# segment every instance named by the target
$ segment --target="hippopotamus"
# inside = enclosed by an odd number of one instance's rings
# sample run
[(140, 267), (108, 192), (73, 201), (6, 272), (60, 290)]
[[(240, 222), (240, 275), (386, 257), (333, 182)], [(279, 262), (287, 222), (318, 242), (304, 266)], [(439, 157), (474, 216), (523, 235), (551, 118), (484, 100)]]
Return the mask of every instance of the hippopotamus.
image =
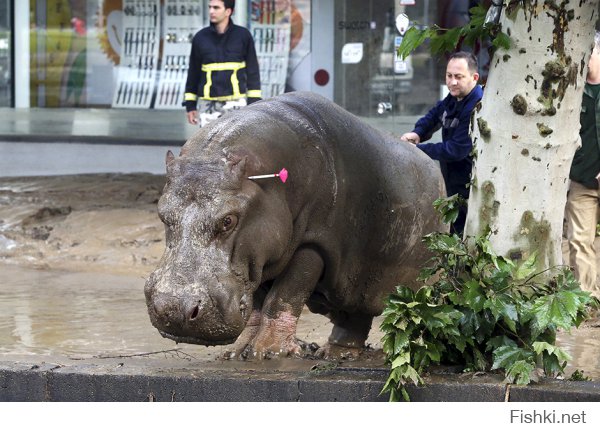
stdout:
[[(413, 287), (420, 269), (429, 256), (421, 240), (428, 233), (447, 229), (433, 209), (432, 202), (445, 194), (439, 167), (420, 150), (377, 130), (324, 97), (308, 92), (293, 92), (256, 103), (227, 114), (195, 133), (183, 146), (178, 158), (168, 151), (166, 159), (166, 183), (157, 209), (166, 231), (166, 248), (156, 270), (150, 275), (144, 289), (150, 320), (163, 336), (177, 342), (206, 345), (233, 344), (230, 356), (261, 358), (303, 354), (302, 345), (296, 337), (296, 324), (305, 304), (311, 312), (326, 315), (334, 325), (327, 344), (320, 349), (325, 352), (334, 347), (363, 348), (375, 316), (382, 313), (386, 297), (401, 283)], [(249, 177), (280, 172), (284, 167), (289, 175), (286, 182), (277, 177), (253, 179)]]

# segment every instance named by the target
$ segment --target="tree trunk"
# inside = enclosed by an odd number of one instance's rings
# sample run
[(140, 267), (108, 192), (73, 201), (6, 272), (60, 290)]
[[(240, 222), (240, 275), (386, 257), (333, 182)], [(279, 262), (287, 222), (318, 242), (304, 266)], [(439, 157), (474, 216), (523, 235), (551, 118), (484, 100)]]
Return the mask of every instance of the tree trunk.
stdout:
[(536, 267), (541, 270), (562, 264), (561, 239), (570, 165), (575, 151), (579, 145), (579, 114), (587, 70), (587, 63), (593, 46), (595, 26), (599, 12), (600, 0), (505, 0), (501, 18), (502, 31), (511, 37), (512, 47), (507, 51), (499, 49), (493, 58), (480, 109), (475, 109), (472, 121), (472, 134), (475, 151), (475, 164), (465, 234), (469, 236), (481, 235), (489, 225), (491, 232), (490, 240), (495, 253), (517, 261), (525, 260), (533, 253), (537, 254)]

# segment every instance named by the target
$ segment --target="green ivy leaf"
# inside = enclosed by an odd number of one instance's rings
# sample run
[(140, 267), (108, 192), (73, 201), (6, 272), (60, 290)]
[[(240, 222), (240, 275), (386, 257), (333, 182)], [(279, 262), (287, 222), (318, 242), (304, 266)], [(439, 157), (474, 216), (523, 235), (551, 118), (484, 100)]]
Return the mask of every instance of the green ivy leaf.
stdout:
[(537, 252), (533, 252), (528, 259), (521, 263), (521, 265), (517, 267), (514, 277), (518, 280), (522, 280), (527, 279), (531, 276), (536, 272), (536, 268), (535, 264), (537, 259)]
[(409, 344), (409, 334), (405, 332), (397, 332), (396, 335), (394, 342), (394, 346), (393, 355), (397, 355), (406, 348)]
[(406, 364), (410, 364), (410, 353), (409, 351), (405, 351), (405, 352), (398, 354), (394, 359), (391, 366), (393, 370), (394, 369)]
[(512, 347), (516, 348), (517, 346), (516, 342), (509, 337), (505, 335), (501, 335), (492, 338), (487, 342), (486, 347), (486, 351), (493, 351), (497, 348), (504, 346)]
[(533, 361), (533, 353), (528, 350), (514, 346), (503, 346), (498, 348), (493, 351), (493, 361), (492, 370), (501, 368), (505, 368), (507, 371), (510, 366), (519, 361)]
[(407, 30), (397, 51), (399, 58), (400, 56), (403, 60), (428, 39), (435, 35), (436, 30), (432, 28), (426, 28), (421, 30), (413, 26)]
[(541, 355), (544, 351), (548, 353), (549, 354), (553, 354), (556, 347), (546, 342), (542, 342), (538, 341), (532, 344), (533, 349), (536, 354)]
[(492, 40), (492, 45), (497, 49), (501, 48), (505, 50), (509, 50), (511, 47), (511, 41), (510, 37), (506, 34), (502, 32), (499, 32), (497, 36)]
[(562, 291), (549, 295), (536, 299), (530, 312), (533, 316), (532, 329), (538, 334), (542, 333), (545, 329), (552, 325), (568, 330), (572, 327), (581, 304), (579, 297), (576, 292), (570, 291)]
[(463, 310), (463, 316), (460, 321), (460, 326), (462, 333), (466, 337), (472, 338), (475, 334), (477, 330), (480, 326), (479, 315), (469, 309)]
[(518, 360), (506, 368), (506, 381), (508, 382), (515, 383), (520, 385), (524, 385), (528, 384), (531, 380), (531, 376), (535, 368), (535, 364), (532, 363), (525, 360)]
[(465, 300), (467, 305), (477, 313), (481, 312), (484, 306), (486, 298), (477, 280), (470, 280), (465, 283), (466, 287), (466, 291), (464, 295)]
[(439, 34), (432, 38), (431, 43), (431, 52), (438, 53), (450, 52), (454, 50), (458, 44), (461, 35), (462, 27), (457, 27), (448, 30), (442, 34)]
[(485, 308), (489, 309), (493, 316), (498, 320), (501, 318), (511, 331), (516, 332), (516, 324), (518, 320), (518, 314), (517, 309), (512, 299), (507, 295), (498, 295), (487, 299), (484, 304)]

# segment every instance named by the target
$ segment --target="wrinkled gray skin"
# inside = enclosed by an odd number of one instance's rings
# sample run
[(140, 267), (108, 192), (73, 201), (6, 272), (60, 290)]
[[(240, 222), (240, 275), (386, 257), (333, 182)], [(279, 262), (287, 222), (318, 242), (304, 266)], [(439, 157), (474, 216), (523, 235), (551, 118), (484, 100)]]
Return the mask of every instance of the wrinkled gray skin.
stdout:
[[(385, 298), (399, 282), (411, 285), (428, 255), (420, 240), (424, 234), (447, 229), (433, 212), (432, 201), (444, 195), (443, 183), (437, 165), (413, 145), (391, 139), (326, 99), (315, 94), (297, 92), (262, 101), (225, 116), (197, 132), (184, 146), (179, 157), (167, 154), (167, 182), (157, 208), (166, 229), (166, 249), (157, 269), (151, 274), (144, 289), (151, 322), (163, 336), (179, 342), (209, 345), (234, 343), (230, 356), (263, 357), (301, 353), (295, 334), (297, 320), (305, 303), (312, 312), (328, 315), (334, 325), (329, 344), (320, 351), (325, 354), (336, 347), (362, 348), (374, 317), (382, 312)], [(248, 176), (279, 172), (284, 166), (290, 173), (286, 184), (275, 178), (249, 181)]]

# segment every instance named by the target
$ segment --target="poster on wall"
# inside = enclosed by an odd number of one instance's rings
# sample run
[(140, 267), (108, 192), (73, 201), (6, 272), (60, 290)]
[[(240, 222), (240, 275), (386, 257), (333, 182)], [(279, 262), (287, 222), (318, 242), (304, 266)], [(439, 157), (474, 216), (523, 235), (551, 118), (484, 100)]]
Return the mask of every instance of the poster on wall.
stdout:
[(118, 75), (117, 82), (113, 96), (112, 106), (120, 108), (150, 108), (154, 92), (159, 56), (160, 30), (160, 0), (123, 0), (123, 9), (121, 37), (122, 47), (118, 69)]
[(165, 0), (164, 15), (164, 27), (163, 52), (161, 61), (162, 66), (159, 78), (157, 93), (154, 108), (161, 109), (182, 109), (181, 105), (184, 94), (192, 39), (196, 32), (204, 26), (204, 7), (202, 1)]
[(311, 83), (310, 61), (311, 45), (311, 0), (292, 0), (291, 5), (291, 16), (290, 47), (286, 87), (286, 91), (292, 91), (298, 89), (310, 89)]
[(30, 47), (30, 81), (31, 107), (55, 107), (84, 106), (86, 102), (86, 65), (87, 59), (86, 52), (87, 30), (85, 7), (87, 3), (83, 0), (35, 0), (30, 3), (31, 28)]
[(249, 27), (254, 39), (260, 71), (262, 96), (265, 99), (283, 93), (285, 89), (288, 67), (290, 48), (291, 22), (291, 4), (289, 0), (263, 0), (259, 1), (251, 0), (249, 4)]

